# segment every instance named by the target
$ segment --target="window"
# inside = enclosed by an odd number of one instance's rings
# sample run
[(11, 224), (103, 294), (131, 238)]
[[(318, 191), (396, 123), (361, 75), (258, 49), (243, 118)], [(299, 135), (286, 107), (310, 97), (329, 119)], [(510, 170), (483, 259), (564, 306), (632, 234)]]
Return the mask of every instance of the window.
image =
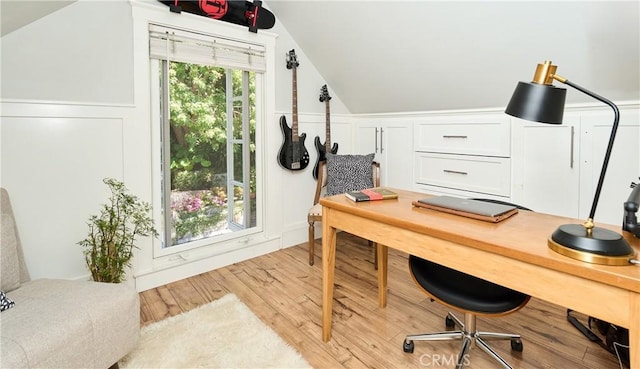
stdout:
[(152, 99), (157, 100), (153, 105), (158, 109), (158, 118), (160, 145), (160, 178), (162, 185), (163, 249), (179, 246), (189, 248), (213, 243), (258, 231), (261, 221), (258, 211), (260, 199), (256, 178), (258, 171), (256, 151), (259, 147), (255, 129), (260, 113), (256, 102), (261, 92), (261, 80), (264, 69), (264, 52), (259, 46), (190, 32), (151, 25), (150, 30), (150, 56), (152, 60)]

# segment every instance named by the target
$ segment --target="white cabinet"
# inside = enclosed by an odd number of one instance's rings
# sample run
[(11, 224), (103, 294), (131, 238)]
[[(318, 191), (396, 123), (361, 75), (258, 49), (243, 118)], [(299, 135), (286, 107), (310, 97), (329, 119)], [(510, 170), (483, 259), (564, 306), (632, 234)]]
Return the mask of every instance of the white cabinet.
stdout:
[(578, 157), (580, 152), (579, 127), (579, 116), (572, 116), (566, 115), (562, 125), (544, 124), (527, 121), (512, 117), (512, 198), (513, 202), (539, 212), (572, 217), (578, 217), (579, 195), (579, 171), (580, 161)]
[[(560, 125), (551, 125), (528, 122), (513, 118), (512, 152), (513, 170), (512, 192), (513, 202), (529, 207), (536, 211), (583, 219), (588, 217), (593, 200), (612, 126), (613, 113), (608, 107), (592, 111), (580, 111), (565, 113), (564, 123)], [(629, 186), (632, 181), (637, 181), (640, 174), (640, 110), (635, 106), (620, 109), (621, 117), (617, 134), (595, 216), (596, 222), (615, 224), (621, 224), (623, 212), (623, 205), (631, 191)]]
[[(354, 118), (354, 152), (364, 154), (373, 152), (382, 166), (382, 183), (387, 186), (410, 189), (431, 194), (478, 198), (489, 198), (513, 202), (539, 212), (581, 219), (586, 219), (589, 214), (611, 130), (613, 114), (609, 107), (595, 105), (591, 107), (568, 107), (562, 125), (555, 125), (531, 122), (511, 117), (500, 111), (466, 111), (437, 114), (424, 113), (407, 116), (372, 115)], [(595, 217), (596, 222), (620, 224), (623, 213), (622, 205), (631, 192), (629, 185), (640, 177), (640, 105), (636, 102), (619, 105), (621, 116), (618, 130)]]
[[(621, 117), (611, 156), (594, 219), (598, 221), (612, 224), (621, 225), (623, 214), (623, 204), (627, 199), (631, 191), (630, 185), (632, 181), (638, 182), (640, 174), (640, 109), (621, 109)], [(590, 211), (612, 127), (613, 113), (606, 110), (600, 113), (586, 114), (581, 117), (581, 147), (580, 158), (581, 162), (580, 179), (580, 193), (579, 218), (586, 218)]]
[(510, 190), (510, 163), (508, 158), (468, 155), (429, 153), (417, 152), (416, 157), (416, 166), (415, 175), (416, 183), (425, 184), (447, 188), (462, 189), (469, 191), (508, 197)]
[(430, 117), (416, 124), (414, 140), (415, 152), (435, 152), (449, 154), (457, 154), (478, 156), (509, 157), (510, 153), (510, 132), (508, 119), (502, 115), (491, 114), (490, 115)]
[(386, 186), (403, 189), (410, 189), (413, 187), (412, 162), (412, 123), (404, 121), (398, 122), (373, 123), (362, 121), (355, 121), (354, 147), (357, 153), (362, 154), (375, 153), (375, 160), (381, 164), (381, 185)]
[(488, 198), (508, 200), (510, 196), (511, 178), (510, 145), (510, 135), (509, 118), (502, 114), (491, 114), (455, 115), (427, 117), (415, 124), (414, 149), (414, 181), (417, 190), (435, 194), (446, 194), (467, 197)]

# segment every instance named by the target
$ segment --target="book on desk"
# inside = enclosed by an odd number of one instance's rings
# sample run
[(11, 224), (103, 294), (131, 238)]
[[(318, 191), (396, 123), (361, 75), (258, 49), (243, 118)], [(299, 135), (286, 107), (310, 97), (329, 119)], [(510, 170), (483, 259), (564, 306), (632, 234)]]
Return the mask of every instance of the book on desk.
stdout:
[(398, 198), (398, 194), (395, 192), (389, 189), (381, 187), (377, 187), (373, 188), (365, 189), (357, 191), (350, 191), (345, 193), (345, 196), (349, 199), (356, 202), (396, 199)]

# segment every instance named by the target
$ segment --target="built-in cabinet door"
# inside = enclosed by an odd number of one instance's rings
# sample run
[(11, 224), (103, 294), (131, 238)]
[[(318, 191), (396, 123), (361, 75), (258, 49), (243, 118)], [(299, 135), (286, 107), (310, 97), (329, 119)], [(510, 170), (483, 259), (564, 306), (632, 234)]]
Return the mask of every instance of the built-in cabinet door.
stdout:
[(384, 127), (382, 154), (385, 158), (385, 169), (382, 173), (383, 178), (383, 182), (386, 186), (404, 189), (411, 189), (413, 186), (413, 150), (411, 133), (412, 131), (412, 125), (388, 125)]
[[(637, 183), (640, 175), (640, 118), (637, 109), (621, 109), (620, 121), (612, 152), (594, 218), (596, 222), (602, 222), (617, 225), (621, 225), (623, 214), (623, 204), (627, 199), (631, 191), (630, 185), (632, 181)], [(581, 161), (580, 182), (580, 218), (586, 218), (590, 212), (611, 132), (613, 120), (613, 111), (607, 111), (589, 114), (584, 114), (581, 119), (581, 133), (582, 145), (580, 157)]]
[(362, 154), (375, 153), (375, 160), (381, 164), (381, 184), (385, 186), (404, 189), (413, 189), (413, 161), (412, 130), (412, 123), (400, 123), (373, 124), (365, 123), (357, 123), (355, 128), (354, 143), (355, 149), (357, 153)]
[[(587, 220), (590, 213), (610, 136), (613, 120), (613, 112), (606, 109), (591, 112), (578, 112), (566, 114), (563, 125), (549, 125), (529, 122), (513, 118), (512, 127), (512, 157), (513, 161), (512, 196), (514, 202), (527, 206), (536, 211)], [(621, 118), (594, 218), (597, 223), (605, 223), (621, 225), (623, 214), (623, 204), (631, 193), (630, 183), (637, 182), (640, 175), (640, 119), (637, 108), (628, 108), (620, 110)]]
[(579, 147), (579, 116), (565, 115), (564, 123), (560, 125), (543, 124), (530, 122), (512, 117), (512, 201), (535, 211), (557, 215), (579, 217), (580, 176)]
[(379, 132), (381, 128), (379, 125), (371, 125), (359, 124), (355, 127), (354, 144), (355, 153), (364, 155), (371, 153), (375, 154), (375, 161), (381, 162), (381, 155), (379, 151), (380, 140), (380, 136)]

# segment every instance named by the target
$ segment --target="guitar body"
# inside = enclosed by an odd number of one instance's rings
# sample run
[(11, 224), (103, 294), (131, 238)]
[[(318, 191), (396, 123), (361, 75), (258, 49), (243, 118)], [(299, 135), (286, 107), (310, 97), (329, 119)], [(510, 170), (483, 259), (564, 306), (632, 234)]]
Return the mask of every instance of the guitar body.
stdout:
[(309, 154), (304, 144), (306, 137), (306, 133), (302, 133), (301, 135), (297, 136), (298, 140), (294, 140), (293, 130), (287, 124), (284, 114), (280, 119), (280, 124), (284, 139), (283, 143), (279, 151), (278, 157), (278, 161), (281, 166), (286, 169), (296, 171), (305, 169), (309, 163)]
[[(313, 170), (313, 176), (316, 181), (318, 177), (319, 163), (325, 161), (326, 161), (326, 149), (325, 144), (320, 142), (320, 137), (316, 135), (314, 143), (318, 153), (318, 157)], [(336, 154), (338, 150), (338, 143), (333, 143), (329, 153)]]
[(305, 169), (309, 163), (309, 154), (304, 145), (304, 141), (306, 137), (306, 133), (298, 134), (298, 120), (297, 97), (297, 68), (299, 64), (294, 50), (291, 50), (288, 55), (287, 62), (287, 68), (292, 70), (292, 124), (291, 129), (287, 124), (285, 116), (281, 116), (280, 120), (280, 124), (284, 139), (278, 155), (278, 162), (283, 168), (294, 171)]

